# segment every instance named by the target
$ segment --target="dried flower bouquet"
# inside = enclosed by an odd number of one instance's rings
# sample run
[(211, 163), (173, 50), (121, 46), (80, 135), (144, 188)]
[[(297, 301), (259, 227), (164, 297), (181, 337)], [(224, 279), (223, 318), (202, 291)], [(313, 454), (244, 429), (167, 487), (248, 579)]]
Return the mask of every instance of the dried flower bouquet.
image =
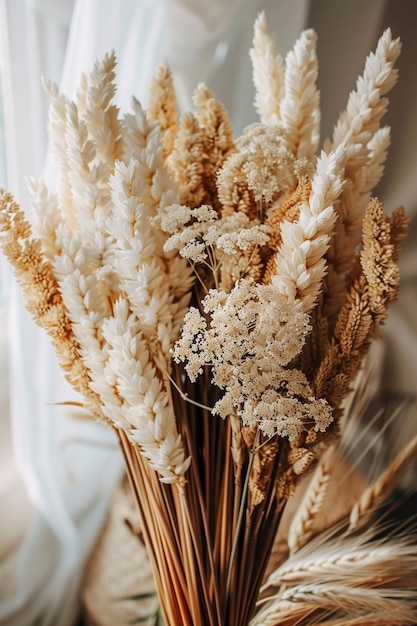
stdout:
[[(338, 454), (336, 444), (351, 414), (345, 406), (371, 342), (398, 292), (399, 274), (396, 260), (409, 223), (401, 207), (388, 217), (371, 192), (381, 177), (389, 141), (389, 129), (381, 125), (389, 91), (396, 81), (395, 62), (401, 48), (388, 29), (381, 37), (324, 148), (317, 157), (320, 117), (315, 32), (304, 31), (283, 63), (261, 13), (257, 20), (251, 54), (260, 122), (249, 126), (236, 141), (225, 109), (202, 83), (194, 93), (195, 110), (178, 117), (170, 71), (162, 66), (154, 80), (147, 112), (133, 99), (133, 112), (122, 116), (114, 103), (115, 56), (105, 56), (81, 82), (73, 102), (50, 83), (50, 143), (57, 170), (57, 188), (52, 193), (42, 181), (31, 180), (34, 217), (32, 226), (9, 194), (2, 192), (0, 209), (1, 243), (23, 289), (29, 311), (50, 336), (63, 371), (93, 416), (115, 428), (123, 451), (164, 616), (169, 625), (413, 624), (416, 620), (417, 549), (407, 534), (374, 542), (369, 516), (393, 485), (399, 472), (416, 455), (416, 440), (366, 490), (345, 521), (317, 539), (313, 531)], [(285, 506), (308, 471), (312, 478), (288, 531), (288, 550), (279, 567), (264, 577)]]

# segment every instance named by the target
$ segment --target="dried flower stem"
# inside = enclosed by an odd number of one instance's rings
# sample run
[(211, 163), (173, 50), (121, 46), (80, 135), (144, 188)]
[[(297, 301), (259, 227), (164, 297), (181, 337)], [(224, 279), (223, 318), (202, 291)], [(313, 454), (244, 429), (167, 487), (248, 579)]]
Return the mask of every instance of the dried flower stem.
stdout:
[(280, 119), (279, 103), (283, 94), (284, 80), (284, 66), (282, 58), (277, 52), (274, 41), (267, 31), (267, 26), (265, 13), (261, 11), (256, 20), (254, 26), (253, 48), (249, 51), (253, 68), (253, 77), (255, 88), (255, 106), (261, 120), (265, 124), (277, 124)]
[(176, 99), (171, 71), (165, 63), (159, 66), (150, 88), (149, 99), (147, 110), (147, 117), (150, 122), (159, 122), (161, 132), (164, 160), (172, 153), (176, 136), (178, 131), (178, 127)]
[(312, 535), (314, 522), (322, 508), (331, 476), (331, 458), (333, 447), (327, 451), (318, 464), (311, 479), (306, 492), (292, 520), (288, 533), (288, 544), (291, 554), (299, 550), (302, 546), (306, 544)]
[(334, 130), (332, 140), (325, 143), (326, 150), (333, 150), (342, 144), (346, 146), (345, 161), (345, 177), (347, 182), (338, 202), (335, 207), (339, 217), (328, 255), (329, 273), (324, 309), (327, 315), (333, 316), (343, 302), (345, 290), (344, 282), (347, 272), (351, 269), (354, 251), (360, 240), (360, 234), (363, 216), (372, 191), (383, 171), (383, 165), (389, 140), (389, 131), (379, 129), (380, 121), (387, 108), (388, 100), (384, 95), (396, 84), (397, 72), (394, 65), (402, 47), (398, 39), (393, 40), (388, 28), (380, 38), (376, 50), (367, 57), (363, 74), (357, 81), (356, 90), (352, 91), (349, 97), (346, 110), (341, 114)]
[(417, 436), (415, 436), (396, 456), (373, 484), (370, 485), (363, 493), (359, 500), (354, 506), (350, 514), (349, 527), (349, 531), (354, 531), (367, 523), (375, 510), (392, 491), (405, 471), (415, 459), (417, 455)]
[(96, 417), (106, 420), (101, 410), (98, 397), (89, 386), (90, 378), (84, 363), (80, 359), (81, 347), (75, 338), (69, 316), (63, 302), (58, 283), (49, 262), (43, 258), (40, 241), (33, 237), (31, 227), (20, 208), (11, 195), (2, 190), (0, 196), (0, 226), (1, 230), (0, 245), (13, 267), (17, 279), (25, 296), (27, 308), (37, 324), (46, 330), (58, 355), (60, 364), (71, 385), (85, 396), (86, 406)]

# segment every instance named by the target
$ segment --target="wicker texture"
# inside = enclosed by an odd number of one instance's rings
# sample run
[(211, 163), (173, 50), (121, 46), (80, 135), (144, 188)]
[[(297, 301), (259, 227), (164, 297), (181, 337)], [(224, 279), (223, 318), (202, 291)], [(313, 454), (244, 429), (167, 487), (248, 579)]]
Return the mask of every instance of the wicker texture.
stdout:
[[(140, 600), (127, 598), (140, 595), (147, 596), (154, 592), (153, 578), (145, 547), (142, 541), (132, 529), (132, 525), (137, 528), (138, 520), (134, 505), (129, 493), (129, 486), (124, 479), (115, 495), (107, 522), (88, 564), (84, 581), (82, 596), (87, 626), (120, 626), (136, 623), (146, 626), (155, 623), (155, 617), (152, 619), (157, 603), (156, 597), (145, 597)], [(142, 621), (146, 616), (150, 616), (148, 621)]]

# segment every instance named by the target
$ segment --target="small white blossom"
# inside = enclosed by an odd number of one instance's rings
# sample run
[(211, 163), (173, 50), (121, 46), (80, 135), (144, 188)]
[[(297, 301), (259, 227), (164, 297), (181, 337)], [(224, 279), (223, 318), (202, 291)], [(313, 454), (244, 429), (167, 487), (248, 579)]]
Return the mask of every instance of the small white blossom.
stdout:
[(202, 373), (204, 365), (211, 365), (213, 383), (223, 390), (223, 395), (213, 407), (213, 412), (225, 417), (237, 411), (246, 426), (257, 424), (267, 437), (278, 434), (295, 440), (311, 423), (318, 428), (327, 427), (331, 420), (331, 411), (318, 413), (309, 383), (302, 372), (288, 366), (300, 352), (310, 328), (307, 315), (289, 306), (285, 298), (271, 285), (260, 285), (248, 280), (240, 280), (230, 294), (212, 289), (201, 303), (209, 321), (196, 309), (191, 309), (185, 318), (181, 337), (175, 345), (173, 355), (177, 362), (185, 362), (185, 368), (192, 382)]

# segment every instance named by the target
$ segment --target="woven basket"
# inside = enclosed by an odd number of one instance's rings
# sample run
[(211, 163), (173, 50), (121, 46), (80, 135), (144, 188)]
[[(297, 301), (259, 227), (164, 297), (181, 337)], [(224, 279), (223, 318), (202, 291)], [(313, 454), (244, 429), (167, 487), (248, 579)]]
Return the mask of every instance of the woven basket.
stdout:
[[(138, 528), (138, 519), (127, 481), (123, 480), (115, 495), (106, 524), (87, 566), (82, 593), (86, 626), (122, 626), (137, 622), (144, 626), (155, 624), (155, 617), (151, 618), (158, 606), (155, 593), (152, 573), (145, 548), (139, 533), (134, 530)], [(138, 601), (137, 595), (146, 596)], [(149, 615), (149, 620), (144, 619)]]

